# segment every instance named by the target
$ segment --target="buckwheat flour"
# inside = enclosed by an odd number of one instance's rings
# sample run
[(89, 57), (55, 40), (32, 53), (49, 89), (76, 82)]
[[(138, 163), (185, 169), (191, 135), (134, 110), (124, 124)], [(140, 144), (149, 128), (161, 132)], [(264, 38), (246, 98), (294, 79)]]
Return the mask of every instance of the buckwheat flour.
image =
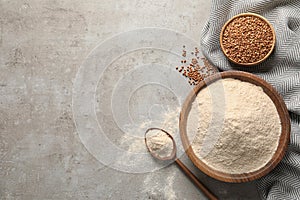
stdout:
[[(212, 168), (225, 173), (238, 174), (255, 171), (266, 165), (271, 159), (277, 148), (281, 131), (281, 125), (279, 115), (273, 102), (266, 93), (263, 92), (262, 88), (247, 82), (243, 82), (235, 79), (228, 78), (219, 80), (199, 92), (193, 104), (188, 118), (187, 131), (196, 134), (192, 141), (192, 147), (196, 155), (205, 163)], [(221, 91), (216, 94), (215, 89), (217, 88)]]
[(172, 140), (167, 134), (160, 130), (150, 130), (147, 135), (146, 139), (147, 145), (152, 153), (162, 158), (170, 156), (174, 148), (173, 146), (173, 142)]

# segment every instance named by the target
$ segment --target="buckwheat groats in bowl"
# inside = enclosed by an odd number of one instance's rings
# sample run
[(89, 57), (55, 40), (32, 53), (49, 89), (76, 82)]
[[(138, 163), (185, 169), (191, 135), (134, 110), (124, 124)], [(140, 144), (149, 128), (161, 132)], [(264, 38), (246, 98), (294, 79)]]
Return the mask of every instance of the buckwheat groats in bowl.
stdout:
[(236, 64), (249, 66), (258, 64), (262, 62), (269, 57), (273, 50), (275, 45), (275, 32), (271, 24), (263, 17), (257, 14), (251, 13), (244, 13), (235, 16), (225, 23), (222, 29), (220, 36), (220, 44), (223, 52), (228, 59), (232, 62)]

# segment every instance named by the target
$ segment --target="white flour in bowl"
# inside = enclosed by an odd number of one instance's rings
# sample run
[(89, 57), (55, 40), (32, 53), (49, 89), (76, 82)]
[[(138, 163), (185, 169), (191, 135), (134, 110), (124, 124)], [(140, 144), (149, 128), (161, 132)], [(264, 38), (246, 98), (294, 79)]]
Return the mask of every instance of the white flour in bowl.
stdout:
[(277, 148), (281, 131), (281, 122), (276, 108), (273, 102), (267, 94), (263, 92), (262, 88), (253, 84), (230, 78), (226, 78), (215, 82), (200, 91), (192, 105), (187, 124), (187, 130), (188, 136), (192, 135), (196, 137), (190, 139), (194, 153), (206, 164), (212, 168), (219, 171), (232, 174), (238, 174), (256, 171), (266, 165), (271, 159)]

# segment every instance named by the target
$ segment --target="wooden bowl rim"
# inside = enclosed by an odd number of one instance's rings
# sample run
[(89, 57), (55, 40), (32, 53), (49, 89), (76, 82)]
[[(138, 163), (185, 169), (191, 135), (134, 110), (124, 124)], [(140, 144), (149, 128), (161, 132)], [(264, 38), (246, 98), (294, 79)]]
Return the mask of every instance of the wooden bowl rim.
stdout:
[[(238, 65), (247, 66), (251, 66), (259, 64), (267, 59), (273, 51), (275, 47), (276, 40), (276, 36), (275, 31), (271, 23), (264, 17), (258, 14), (249, 12), (247, 13), (242, 13), (234, 16), (225, 23), (221, 30), (220, 37), (220, 42), (221, 48), (225, 56), (232, 62)], [(226, 52), (225, 51), (223, 44), (223, 33), (228, 24), (235, 19), (242, 16), (254, 16), (259, 18), (266, 22), (270, 27), (271, 28), (273, 37), (272, 46), (270, 50), (266, 56), (260, 60), (257, 61), (252, 63), (239, 63), (230, 58)]]
[[(185, 149), (188, 156), (197, 168), (209, 176), (218, 180), (226, 182), (230, 182), (234, 183), (251, 181), (259, 178), (269, 173), (282, 159), (286, 151), (289, 142), (290, 134), (290, 120), (288, 111), (286, 106), (282, 98), (274, 88), (268, 83), (259, 77), (252, 74), (246, 72), (236, 71), (229, 71), (225, 72), (222, 72), (209, 77), (197, 85), (189, 94), (186, 99), (184, 103), (180, 114), (179, 125), (180, 134), (184, 149)], [(281, 124), (281, 133), (276, 151), (270, 161), (263, 167), (254, 172), (239, 174), (231, 174), (218, 171), (214, 170), (199, 159), (195, 154), (190, 144), (187, 134), (186, 128), (188, 115), (191, 108), (192, 103), (196, 97), (199, 91), (214, 82), (221, 78), (223, 79), (228, 78), (232, 78), (251, 83), (256, 85), (262, 87), (264, 91), (271, 99), (275, 105), (280, 118)]]

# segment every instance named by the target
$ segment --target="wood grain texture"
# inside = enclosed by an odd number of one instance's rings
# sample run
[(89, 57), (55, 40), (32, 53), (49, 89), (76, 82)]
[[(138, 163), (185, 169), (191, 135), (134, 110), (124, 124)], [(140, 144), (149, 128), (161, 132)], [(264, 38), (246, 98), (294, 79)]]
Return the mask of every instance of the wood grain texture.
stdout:
[[(181, 138), (184, 148), (187, 154), (196, 167), (206, 174), (218, 180), (226, 182), (246, 182), (254, 180), (259, 178), (265, 175), (271, 171), (282, 159), (286, 151), (289, 142), (290, 134), (290, 120), (287, 108), (282, 98), (278, 93), (272, 86), (262, 79), (252, 74), (244, 72), (236, 71), (226, 71), (212, 76), (203, 81), (193, 89), (187, 97), (182, 107), (180, 115), (179, 126)], [(196, 156), (191, 147), (190, 142), (187, 135), (187, 121), (188, 117), (192, 104), (200, 90), (201, 90), (212, 83), (220, 79), (221, 78), (223, 79), (228, 78), (232, 78), (251, 83), (258, 86), (262, 87), (264, 92), (269, 96), (275, 105), (277, 109), (280, 119), (282, 127), (281, 133), (278, 146), (276, 151), (272, 158), (265, 166), (258, 170), (253, 172), (240, 174), (230, 174), (217, 171), (211, 168), (204, 163)]]

